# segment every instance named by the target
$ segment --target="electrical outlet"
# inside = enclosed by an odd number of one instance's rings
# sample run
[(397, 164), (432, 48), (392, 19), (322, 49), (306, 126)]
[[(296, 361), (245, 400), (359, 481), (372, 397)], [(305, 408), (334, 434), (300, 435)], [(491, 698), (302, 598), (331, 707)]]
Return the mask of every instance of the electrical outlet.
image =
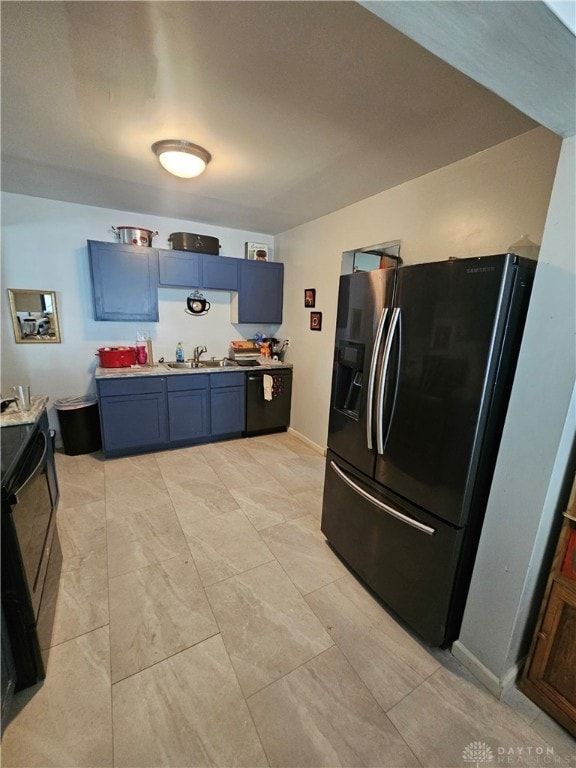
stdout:
[(289, 338), (285, 340), (285, 343), (286, 347), (290, 346), (290, 340)]

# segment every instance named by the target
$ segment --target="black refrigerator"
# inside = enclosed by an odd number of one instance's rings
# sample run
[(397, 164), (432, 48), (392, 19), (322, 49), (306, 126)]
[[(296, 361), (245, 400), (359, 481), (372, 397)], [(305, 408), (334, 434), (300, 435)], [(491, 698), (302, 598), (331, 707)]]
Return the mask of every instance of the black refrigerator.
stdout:
[(431, 645), (445, 647), (458, 636), (517, 361), (536, 263), (510, 254), (427, 263), (342, 276), (340, 281), (321, 530), (334, 550), (400, 619)]

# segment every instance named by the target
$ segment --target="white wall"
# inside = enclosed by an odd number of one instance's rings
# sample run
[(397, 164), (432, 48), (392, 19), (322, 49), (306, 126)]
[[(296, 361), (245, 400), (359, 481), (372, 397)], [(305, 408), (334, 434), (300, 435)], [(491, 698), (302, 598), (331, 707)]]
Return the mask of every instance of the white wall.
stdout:
[[(153, 244), (166, 249), (169, 233), (182, 231), (195, 232), (218, 237), (221, 245), (221, 255), (242, 258), (246, 241), (262, 242), (271, 245), (271, 259), (274, 259), (273, 238), (263, 234), (210, 226), (193, 222), (136, 214), (4, 193), (2, 197), (1, 390), (8, 395), (9, 387), (17, 383), (30, 383), (33, 394), (47, 394), (52, 402), (61, 397), (85, 394), (95, 389), (93, 373), (98, 362), (95, 352), (100, 346), (135, 343), (137, 330), (150, 330), (155, 358), (174, 359), (176, 343), (182, 340), (186, 356), (191, 356), (194, 345), (207, 345), (209, 356), (221, 357), (227, 354), (229, 341), (236, 338), (250, 338), (257, 329), (270, 336), (277, 335), (277, 326), (233, 325), (230, 321), (230, 296), (228, 292), (208, 291), (204, 293), (212, 305), (209, 313), (202, 317), (190, 317), (184, 311), (189, 290), (160, 288), (159, 323), (96, 322), (94, 318), (86, 240), (90, 239), (115, 242), (111, 226), (141, 226), (160, 232)], [(15, 344), (9, 312), (7, 288), (43, 289), (56, 291), (62, 344)], [(59, 430), (54, 408), (49, 406), (50, 425)]]
[[(295, 362), (292, 427), (321, 447), (326, 446), (330, 386), (338, 286), (343, 252), (397, 239), (402, 241), (401, 254), (405, 264), (503, 252), (525, 232), (538, 244), (541, 239), (560, 146), (560, 139), (542, 127), (507, 142), (282, 234), (276, 238), (277, 259), (286, 263), (283, 335), (292, 338), (287, 360)], [(323, 311), (323, 330), (319, 332), (309, 330), (309, 310), (304, 308), (303, 293), (305, 288), (316, 288), (316, 311)]]
[(553, 190), (514, 384), (461, 633), (456, 654), (472, 666), (481, 665), (493, 675), (484, 681), (497, 693), (498, 686), (505, 688), (515, 671), (515, 664), (527, 651), (530, 639), (525, 631), (527, 624), (532, 627), (536, 607), (534, 596), (540, 597), (542, 582), (541, 566), (551, 529), (558, 529), (560, 492), (573, 478), (574, 466), (569, 469), (568, 464), (574, 444), (576, 417), (572, 400), (576, 371), (576, 247), (575, 138), (564, 140)]

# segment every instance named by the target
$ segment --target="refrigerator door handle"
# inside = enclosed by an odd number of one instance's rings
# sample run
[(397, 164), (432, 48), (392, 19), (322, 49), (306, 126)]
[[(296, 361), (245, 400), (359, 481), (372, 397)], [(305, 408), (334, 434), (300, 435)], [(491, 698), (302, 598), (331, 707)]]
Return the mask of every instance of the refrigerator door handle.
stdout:
[(400, 317), (400, 308), (395, 308), (392, 313), (391, 321), (385, 343), (382, 367), (377, 398), (376, 418), (377, 420), (377, 451), (381, 456), (384, 452), (385, 444), (383, 425), (383, 407), (386, 381), (393, 341)]
[(381, 313), (372, 352), (372, 357), (370, 366), (367, 395), (367, 405), (366, 426), (367, 446), (370, 451), (373, 447), (372, 439), (373, 427), (373, 408), (375, 381), (381, 344), (386, 320), (388, 312), (388, 308), (384, 307)]
[(334, 461), (330, 461), (330, 467), (338, 476), (356, 492), (372, 504), (388, 514), (428, 535), (435, 535), (436, 529), (420, 522), (404, 514), (374, 497), (363, 489), (348, 476)]

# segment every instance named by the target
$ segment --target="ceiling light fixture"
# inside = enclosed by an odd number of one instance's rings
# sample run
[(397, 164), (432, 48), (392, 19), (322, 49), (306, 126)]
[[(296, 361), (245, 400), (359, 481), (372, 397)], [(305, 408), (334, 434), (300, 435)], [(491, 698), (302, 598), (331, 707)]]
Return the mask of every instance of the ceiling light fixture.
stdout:
[(162, 166), (169, 172), (182, 178), (192, 178), (201, 174), (211, 159), (210, 153), (201, 147), (185, 140), (164, 140), (153, 143), (152, 150), (158, 158)]

